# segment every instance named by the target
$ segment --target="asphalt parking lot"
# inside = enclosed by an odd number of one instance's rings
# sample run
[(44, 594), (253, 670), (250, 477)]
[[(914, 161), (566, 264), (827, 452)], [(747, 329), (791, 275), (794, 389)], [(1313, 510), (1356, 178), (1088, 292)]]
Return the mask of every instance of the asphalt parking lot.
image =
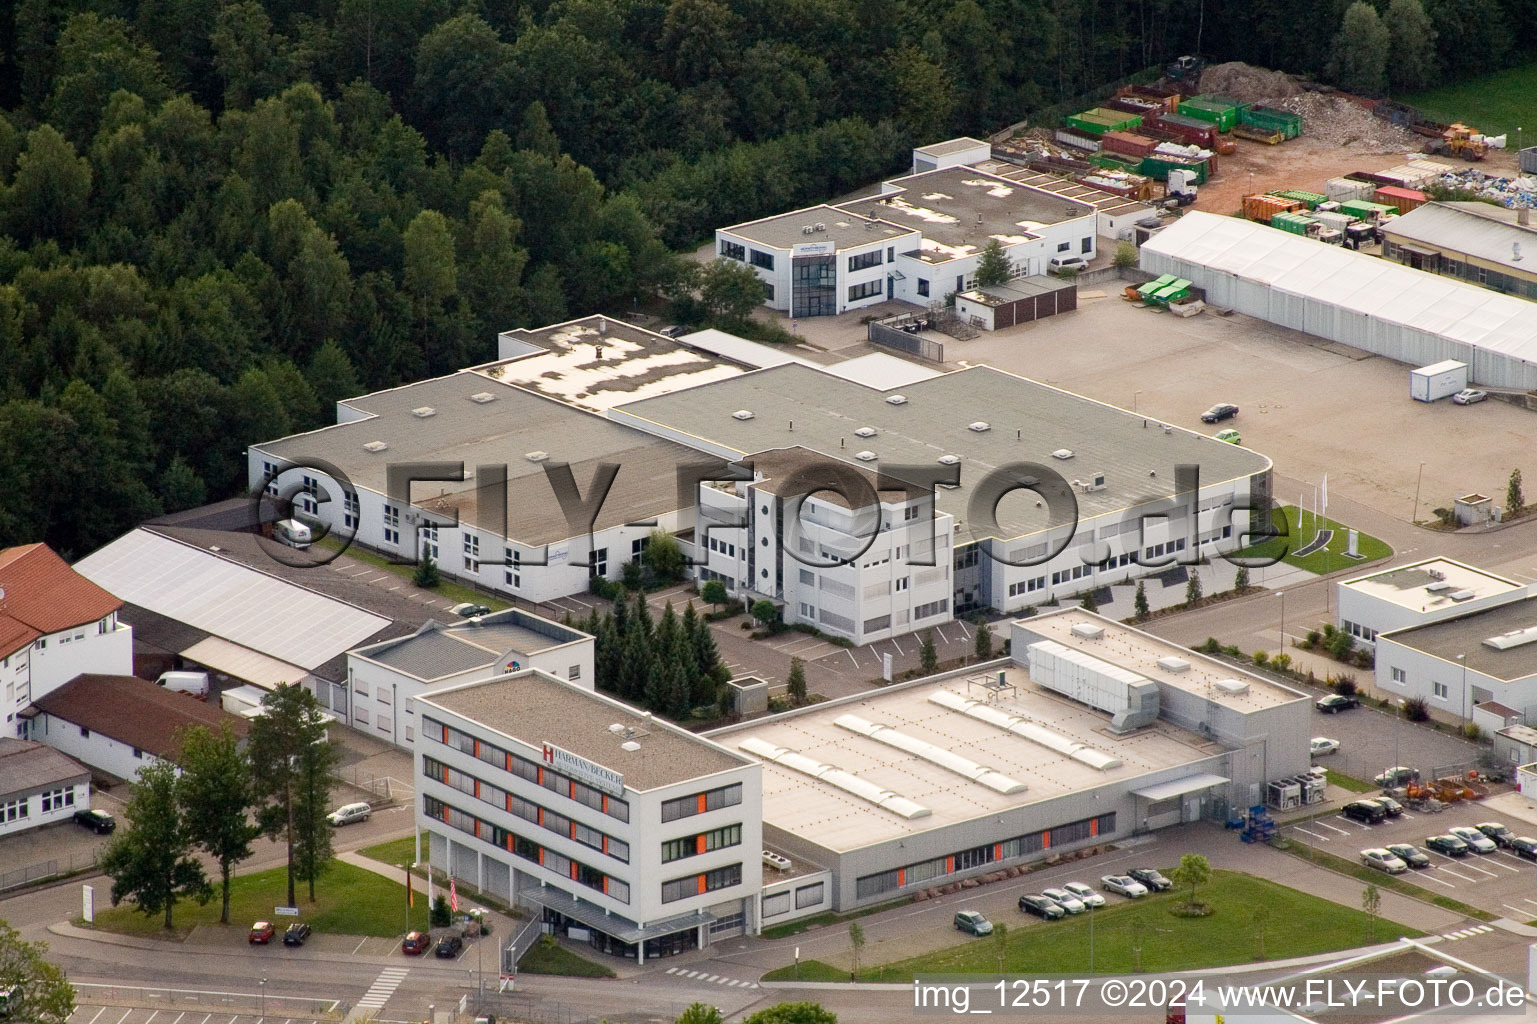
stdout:
[[(1389, 767), (1403, 765), (1418, 769), (1426, 776), (1445, 774), (1440, 769), (1467, 765), (1478, 759), (1481, 748), (1453, 734), (1428, 728), (1369, 707), (1359, 707), (1332, 715), (1312, 710), (1312, 735), (1338, 740), (1342, 746), (1337, 753), (1317, 758), (1316, 763), (1341, 774), (1368, 781)], [(1323, 691), (1308, 690), (1315, 700)]]

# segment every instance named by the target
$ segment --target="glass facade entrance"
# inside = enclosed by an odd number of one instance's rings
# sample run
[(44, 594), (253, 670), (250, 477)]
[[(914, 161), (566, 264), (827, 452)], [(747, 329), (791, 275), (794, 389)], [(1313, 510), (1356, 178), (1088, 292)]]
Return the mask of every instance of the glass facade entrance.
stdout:
[(836, 260), (835, 255), (794, 257), (792, 261), (792, 315), (797, 317), (806, 316), (835, 315), (837, 311)]
[[(637, 959), (639, 943), (626, 942), (549, 908), (544, 908), (542, 917), (547, 933), (564, 938), (580, 938), (584, 936), (591, 947), (599, 952), (632, 960)], [(670, 934), (643, 940), (645, 960), (672, 955), (698, 948), (698, 927), (691, 927)]]

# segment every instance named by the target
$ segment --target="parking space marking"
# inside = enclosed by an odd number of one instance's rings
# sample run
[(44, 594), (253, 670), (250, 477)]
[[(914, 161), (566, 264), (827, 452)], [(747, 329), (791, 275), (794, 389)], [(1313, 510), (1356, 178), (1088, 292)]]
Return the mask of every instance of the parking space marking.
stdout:
[(97, 1010), (97, 1012), (92, 1018), (90, 1024), (96, 1024), (97, 1019), (105, 1012), (106, 1007), (102, 1007)]
[(1330, 837), (1320, 835), (1303, 828), (1297, 826), (1293, 828), (1296, 832), (1300, 832), (1323, 842), (1330, 842)]
[(1464, 867), (1478, 872), (1490, 878), (1497, 877), (1494, 872), (1488, 870), (1474, 863), (1464, 863)]
[(186, 1012), (184, 1010), (176, 1019), (172, 1024), (180, 1024), (181, 1020), (186, 1016)]
[(1458, 873), (1448, 868), (1442, 866), (1437, 869), (1470, 883), (1475, 883), (1479, 880)]
[(155, 1018), (158, 1014), (158, 1010), (153, 1010), (149, 1018), (145, 1022), (145, 1024), (152, 1024)]
[(1434, 872), (1428, 872), (1418, 877), (1422, 877), (1426, 880), (1435, 882), (1449, 888), (1455, 888), (1455, 885), (1447, 882), (1435, 876)]
[(1315, 819), (1313, 823), (1322, 827), (1331, 829), (1336, 832), (1343, 835), (1348, 835), (1348, 830), (1342, 829), (1320, 820)]
[(1491, 863), (1495, 866), (1514, 873), (1521, 873), (1521, 867), (1514, 867), (1492, 858), (1487, 858), (1486, 862)]
[[(1354, 821), (1340, 814), (1334, 816), (1340, 820), (1356, 825), (1361, 831), (1369, 830), (1370, 826)], [(1338, 829), (1341, 833), (1348, 834), (1348, 830)]]

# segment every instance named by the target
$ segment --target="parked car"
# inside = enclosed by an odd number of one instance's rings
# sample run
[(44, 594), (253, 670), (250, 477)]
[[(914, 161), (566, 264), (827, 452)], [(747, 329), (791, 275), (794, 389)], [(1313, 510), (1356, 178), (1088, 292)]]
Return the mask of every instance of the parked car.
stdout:
[(106, 834), (115, 831), (115, 819), (111, 814), (99, 809), (92, 808), (74, 811), (73, 819), (76, 823), (90, 829), (99, 834)]
[(469, 618), (488, 614), (492, 611), (487, 605), (471, 602), (463, 602), (448, 608), (449, 613), (464, 618)]
[(1407, 870), (1407, 864), (1400, 858), (1387, 849), (1381, 848), (1371, 848), (1360, 851), (1361, 862), (1367, 866), (1393, 874), (1401, 873)]
[(457, 935), (445, 935), (439, 939), (435, 948), (435, 956), (442, 959), (456, 958), (461, 954), (463, 947), (463, 940)]
[(1063, 918), (1066, 914), (1066, 910), (1060, 905), (1044, 895), (1025, 894), (1018, 897), (1018, 907), (1022, 912), (1029, 913), (1047, 920), (1057, 920)]
[(1144, 896), (1149, 892), (1144, 885), (1128, 875), (1106, 875), (1101, 878), (1102, 888), (1106, 891), (1132, 898)]
[(312, 930), (309, 924), (301, 922), (294, 922), (289, 924), (284, 933), (283, 942), (284, 946), (302, 946), (310, 935)]
[(1220, 403), (1213, 406), (1201, 414), (1201, 420), (1206, 423), (1215, 423), (1238, 416), (1239, 407), (1229, 403)]
[(1510, 849), (1517, 855), (1526, 859), (1537, 860), (1537, 838), (1526, 836), (1518, 836), (1510, 843)]
[(1403, 813), (1403, 806), (1393, 798), (1383, 795), (1367, 798), (1381, 806), (1382, 806), (1387, 816), (1391, 818), (1400, 817)]
[(1340, 742), (1331, 738), (1323, 737), (1315, 737), (1310, 740), (1310, 756), (1316, 757), (1334, 754), (1340, 750)]
[(1076, 914), (1084, 912), (1087, 908), (1086, 904), (1063, 888), (1048, 888), (1042, 890), (1041, 895), (1060, 905), (1068, 914)]
[(270, 922), (258, 921), (251, 928), (248, 939), (249, 944), (269, 944), (275, 934), (275, 928)]
[(1462, 857), (1468, 854), (1468, 845), (1456, 836), (1447, 834), (1431, 836), (1427, 838), (1424, 845), (1430, 850), (1449, 857)]
[(1500, 848), (1510, 848), (1517, 837), (1514, 832), (1501, 823), (1495, 822), (1476, 823), (1475, 828), (1484, 835), (1495, 842)]
[(407, 955), (417, 956), (425, 954), (432, 944), (430, 934), (411, 930), (405, 937), (402, 944), (402, 952)]
[(1067, 256), (1065, 257), (1055, 257), (1049, 260), (1048, 267), (1049, 273), (1058, 274), (1065, 270), (1075, 273), (1082, 273), (1088, 269), (1089, 263), (1080, 256)]
[(1373, 782), (1381, 789), (1393, 789), (1400, 788), (1420, 779), (1420, 772), (1416, 769), (1409, 768), (1404, 766), (1394, 766), (1374, 776)]
[(1477, 389), (1464, 389), (1453, 395), (1452, 400), (1454, 404), (1469, 405), (1484, 401), (1488, 398), (1488, 392)]
[(1315, 701), (1315, 708), (1321, 712), (1331, 714), (1348, 709), (1358, 707), (1360, 703), (1359, 698), (1353, 695), (1329, 694)]
[(1155, 868), (1141, 867), (1131, 869), (1127, 872), (1135, 881), (1142, 883), (1150, 892), (1159, 892), (1171, 890), (1174, 883)]
[(1069, 882), (1064, 884), (1063, 888), (1089, 907), (1102, 907), (1107, 904), (1104, 896), (1087, 885), (1079, 882)]
[(1216, 440), (1235, 445), (1242, 445), (1242, 438), (1240, 432), (1232, 428), (1228, 428), (1217, 432), (1213, 435)]
[(1356, 800), (1345, 805), (1340, 812), (1345, 818), (1373, 825), (1382, 822), (1387, 816), (1386, 810), (1379, 804), (1371, 800)]
[(1473, 852), (1483, 855), (1491, 854), (1497, 851), (1498, 845), (1478, 829), (1470, 826), (1456, 826), (1447, 830), (1449, 834), (1463, 841)]
[(678, 325), (669, 325), (661, 328), (658, 332), (664, 336), (675, 339), (692, 332), (692, 329), (686, 326)]
[(992, 933), (993, 927), (990, 921), (979, 912), (967, 910), (956, 913), (953, 922), (956, 929), (975, 936), (985, 936)]
[(327, 819), (331, 825), (338, 827), (345, 825), (368, 820), (371, 815), (371, 805), (365, 801), (346, 804), (327, 815)]
[(1422, 869), (1430, 867), (1432, 862), (1426, 854), (1411, 844), (1403, 843), (1390, 844), (1385, 848), (1405, 862), (1411, 869)]

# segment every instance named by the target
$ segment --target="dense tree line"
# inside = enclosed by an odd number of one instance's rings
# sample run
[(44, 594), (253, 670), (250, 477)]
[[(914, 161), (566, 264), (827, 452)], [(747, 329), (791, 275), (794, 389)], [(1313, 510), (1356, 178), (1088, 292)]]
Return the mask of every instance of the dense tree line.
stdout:
[(691, 601), (680, 616), (669, 600), (660, 617), (653, 617), (643, 591), (631, 595), (621, 589), (610, 612), (595, 611), (573, 625), (595, 636), (595, 677), (602, 688), (631, 703), (682, 722), (700, 708), (706, 716), (714, 714), (722, 690), (730, 677), (707, 622), (697, 614)]
[[(716, 226), (826, 199), (903, 166), (908, 146), (964, 132), (985, 133), (1187, 50), (1322, 74), (1344, 14), (1344, 0), (1201, 0), (1196, 10), (1172, 0), (542, 0), (496, 5), (417, 0), (19, 0), (0, 9), (0, 475), (0, 544), (42, 539), (79, 556), (147, 516), (231, 494), (243, 483), (245, 444), (329, 423), (336, 398), (447, 371), (493, 355), (495, 331), (591, 312), (628, 310), (649, 293), (687, 293), (690, 277), (671, 248), (694, 244)], [(1537, 6), (1523, 0), (1422, 0), (1435, 48), (1405, 64), (1453, 77), (1515, 61), (1537, 40)], [(1408, 0), (1371, 0), (1395, 38), (1429, 38), (1394, 9)], [(1341, 63), (1340, 74), (1376, 75), (1370, 61)], [(1379, 40), (1362, 11), (1352, 23)]]

